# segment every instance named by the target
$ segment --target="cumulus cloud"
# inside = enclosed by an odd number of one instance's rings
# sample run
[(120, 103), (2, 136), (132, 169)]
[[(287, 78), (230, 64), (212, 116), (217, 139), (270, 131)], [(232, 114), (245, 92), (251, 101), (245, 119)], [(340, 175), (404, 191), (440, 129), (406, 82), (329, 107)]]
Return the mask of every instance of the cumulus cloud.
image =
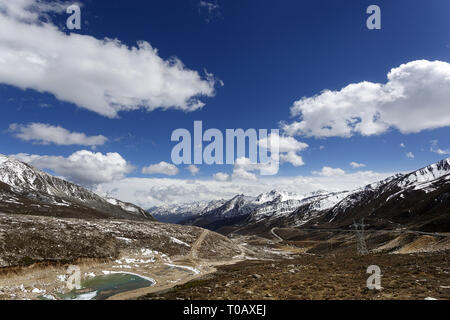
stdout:
[(29, 164), (42, 170), (47, 169), (52, 171), (56, 174), (75, 183), (90, 187), (102, 183), (106, 183), (124, 178), (126, 174), (132, 171), (133, 167), (118, 153), (109, 153), (105, 154), (99, 153), (95, 153), (86, 150), (82, 150), (72, 154), (68, 157), (59, 156), (37, 155), (33, 155), (22, 153), (11, 156)]
[(307, 176), (285, 177), (263, 177), (257, 180), (231, 180), (227, 174), (215, 175), (215, 179), (205, 180), (164, 179), (148, 178), (128, 178), (99, 185), (96, 190), (99, 194), (106, 195), (137, 204), (145, 208), (164, 204), (193, 202), (192, 195), (195, 194), (195, 200), (209, 201), (216, 199), (229, 199), (238, 194), (253, 196), (276, 189), (305, 195), (318, 190), (335, 191), (351, 190), (386, 178), (393, 173), (378, 173), (370, 171), (362, 171), (338, 176)]
[(64, 128), (59, 126), (53, 126), (48, 124), (38, 123), (32, 123), (27, 125), (15, 124), (11, 124), (9, 127), (9, 131), (14, 133), (16, 137), (24, 141), (30, 141), (35, 143), (48, 145), (49, 144), (63, 145), (66, 146), (71, 145), (94, 146), (104, 145), (109, 139), (102, 135), (94, 136), (88, 136), (83, 133), (71, 132)]
[(450, 149), (442, 149), (438, 147), (438, 140), (432, 140), (431, 143), (430, 151), (434, 153), (436, 153), (440, 155), (446, 155), (450, 154)]
[(24, 89), (31, 89), (52, 94), (59, 100), (72, 103), (78, 106), (108, 117), (117, 117), (117, 112), (140, 109), (151, 110), (172, 108), (192, 112), (205, 106), (200, 97), (214, 97), (216, 80), (212, 74), (208, 73), (203, 77), (196, 71), (187, 69), (179, 59), (175, 58), (164, 60), (158, 55), (158, 51), (147, 42), (141, 41), (134, 47), (129, 47), (115, 39), (97, 39), (91, 36), (72, 33), (68, 35), (60, 30), (51, 21), (42, 21), (42, 16), (53, 8), (60, 8), (62, 2), (56, 1), (44, 2), (36, 0), (0, 0), (0, 75), (0, 83)]
[(215, 181), (222, 182), (229, 181), (230, 179), (230, 175), (226, 173), (219, 172), (215, 174), (214, 173), (213, 177)]
[(345, 171), (343, 169), (337, 168), (326, 167), (328, 166), (324, 167), (323, 167), (321, 171), (315, 171), (311, 172), (315, 175), (317, 175), (327, 177), (340, 176), (345, 175)]
[(277, 134), (272, 133), (267, 137), (259, 140), (258, 143), (262, 148), (267, 148), (271, 146), (278, 148), (279, 152), (279, 159), (281, 163), (289, 163), (296, 167), (305, 165), (303, 159), (298, 153), (308, 148), (309, 146), (308, 144), (299, 141), (292, 137), (288, 136), (280, 136)]
[(259, 170), (260, 171), (264, 169), (265, 168), (270, 168), (269, 164), (254, 163), (248, 158), (243, 157), (241, 158), (236, 159), (232, 175), (232, 179), (241, 180), (249, 180), (256, 181), (257, 177), (255, 173), (252, 172)]
[(159, 174), (173, 176), (178, 174), (179, 170), (175, 165), (168, 163), (163, 161), (157, 164), (151, 165), (142, 169), (142, 173), (145, 174), (151, 174), (149, 175), (155, 174)]
[(402, 148), (406, 148), (405, 144), (403, 143), (401, 143), (400, 146)]
[(415, 157), (415, 156), (412, 152), (408, 152), (406, 155), (406, 157), (410, 159), (414, 159)]
[(366, 165), (362, 163), (352, 162), (351, 161), (350, 166), (353, 168), (361, 168), (366, 166)]
[(200, 171), (200, 170), (197, 166), (193, 165), (189, 165), (187, 168), (187, 169), (191, 174), (193, 176), (197, 175)]
[[(272, 151), (267, 163), (254, 163), (249, 158), (243, 157), (236, 159), (233, 170), (232, 177), (234, 179), (251, 180), (258, 180), (257, 175), (253, 172), (258, 171), (263, 175), (277, 175), (279, 168), (279, 164), (289, 163), (296, 167), (305, 165), (303, 159), (298, 153), (308, 148), (308, 144), (299, 141), (292, 137), (286, 136), (280, 136), (277, 134), (273, 133), (268, 136), (259, 140), (258, 144), (261, 148), (268, 149)], [(274, 150), (278, 150), (278, 152), (273, 153)]]
[(367, 82), (367, 81), (351, 84), (338, 91), (325, 90), (316, 96), (303, 98), (295, 102), (291, 109), (291, 115), (301, 119), (290, 124), (285, 123), (281, 125), (288, 135), (302, 135), (312, 137), (350, 137), (355, 134), (360, 134), (366, 136), (381, 134), (393, 127), (403, 133), (416, 133), (424, 130), (450, 126), (450, 114), (448, 110), (450, 106), (450, 64), (442, 61), (417, 60), (402, 65), (391, 70), (387, 76), (388, 80), (386, 84)]
[(232, 178), (235, 179), (240, 180), (238, 179), (247, 180), (251, 180), (256, 181), (257, 179), (257, 178), (256, 174), (253, 173), (246, 170), (242, 168), (237, 168), (233, 170)]
[[(52, 1), (32, 0), (17, 0), (13, 1), (3, 0), (0, 3), (0, 10), (4, 13), (17, 20), (29, 23), (38, 21), (41, 18), (48, 18), (48, 13), (60, 13), (65, 12), (67, 8), (75, 2)], [(78, 2), (77, 4), (81, 6)]]

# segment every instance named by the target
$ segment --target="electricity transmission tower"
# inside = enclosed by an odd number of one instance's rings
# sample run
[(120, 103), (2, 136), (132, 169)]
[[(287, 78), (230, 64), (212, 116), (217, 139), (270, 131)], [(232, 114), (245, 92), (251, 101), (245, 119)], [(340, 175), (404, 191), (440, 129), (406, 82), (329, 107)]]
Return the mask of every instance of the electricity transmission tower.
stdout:
[(356, 233), (355, 231), (357, 242), (357, 250), (360, 255), (364, 255), (369, 254), (369, 252), (366, 245), (365, 237), (364, 228), (366, 225), (364, 224), (364, 220), (363, 218), (360, 224), (359, 224), (354, 220), (353, 228), (354, 227), (356, 231)]

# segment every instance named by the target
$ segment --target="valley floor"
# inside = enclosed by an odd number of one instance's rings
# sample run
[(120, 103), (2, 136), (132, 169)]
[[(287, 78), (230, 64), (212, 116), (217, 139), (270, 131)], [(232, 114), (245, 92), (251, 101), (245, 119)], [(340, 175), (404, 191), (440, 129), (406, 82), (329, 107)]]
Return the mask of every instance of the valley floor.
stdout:
[[(441, 299), (450, 299), (450, 252), (445, 253), (428, 253), (403, 255), (397, 254), (383, 254), (360, 256), (353, 254), (323, 255), (296, 255), (288, 259), (278, 259), (271, 261), (245, 261), (232, 265), (218, 267), (217, 272), (188, 283), (160, 293), (150, 294), (140, 298), (145, 300), (149, 299), (230, 300), (261, 300), (265, 299), (282, 300), (321, 300), (325, 299), (340, 300), (394, 300), (413, 299), (423, 300), (428, 298)], [(382, 290), (368, 290), (366, 283), (369, 276), (366, 272), (369, 265), (378, 265), (382, 271), (381, 284)]]
[[(121, 292), (107, 286), (100, 293), (87, 286), (76, 292), (79, 299), (220, 299), (250, 300), (255, 299), (315, 299), (450, 299), (450, 238), (448, 234), (426, 234), (405, 230), (389, 230), (367, 231), (366, 238), (370, 254), (362, 256), (356, 253), (355, 232), (341, 230), (307, 230), (275, 228), (262, 235), (233, 235), (228, 238), (199, 228), (162, 224), (156, 222), (100, 221), (0, 215), (0, 240), (10, 240), (0, 242), (0, 261), (6, 266), (0, 269), (0, 299), (9, 300), (36, 299), (65, 299), (70, 291), (67, 287), (68, 274), (66, 269), (72, 264), (79, 268), (82, 284), (110, 274), (128, 274), (149, 280), (147, 284), (136, 288), (127, 286)], [(369, 276), (366, 269), (372, 265), (380, 266), (382, 290), (369, 290), (366, 283)], [(17, 261), (24, 264), (19, 267), (6, 265)]]

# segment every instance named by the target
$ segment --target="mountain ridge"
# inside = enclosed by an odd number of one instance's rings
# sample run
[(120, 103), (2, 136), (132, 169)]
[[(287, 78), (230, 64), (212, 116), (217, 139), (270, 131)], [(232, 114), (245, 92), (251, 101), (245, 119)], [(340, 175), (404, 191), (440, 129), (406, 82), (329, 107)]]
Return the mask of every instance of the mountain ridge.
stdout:
[[(273, 227), (302, 227), (306, 228), (329, 227), (342, 227), (349, 228), (354, 219), (373, 218), (378, 215), (383, 222), (371, 222), (377, 227), (393, 227), (394, 223), (414, 225), (414, 227), (427, 229), (432, 220), (441, 221), (445, 227), (448, 222), (443, 213), (448, 212), (450, 205), (450, 158), (446, 158), (437, 162), (406, 174), (397, 174), (380, 181), (369, 184), (351, 191), (332, 192), (320, 191), (304, 196), (275, 190), (253, 197), (238, 195), (227, 201), (223, 205), (208, 212), (203, 212), (199, 215), (195, 215), (180, 223), (198, 226), (225, 233), (235, 230), (249, 230), (262, 229), (267, 230)], [(413, 215), (408, 212), (416, 212), (419, 206), (426, 206), (423, 210)], [(390, 212), (388, 217), (383, 211)], [(442, 203), (438, 209), (437, 203)], [(428, 217), (425, 212), (431, 212)]]
[(0, 210), (4, 212), (32, 214), (65, 217), (138, 219), (153, 220), (153, 217), (143, 209), (133, 204), (124, 202), (116, 199), (102, 197), (91, 191), (83, 187), (59, 178), (55, 177), (19, 160), (9, 157), (0, 154)]

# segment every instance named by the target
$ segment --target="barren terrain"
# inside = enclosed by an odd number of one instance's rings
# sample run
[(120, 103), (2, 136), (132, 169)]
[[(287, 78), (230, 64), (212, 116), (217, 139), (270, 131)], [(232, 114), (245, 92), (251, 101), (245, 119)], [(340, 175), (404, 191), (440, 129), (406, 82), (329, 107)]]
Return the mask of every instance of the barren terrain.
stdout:
[[(68, 278), (67, 269), (71, 264), (80, 268), (82, 280), (113, 273), (121, 273), (134, 274), (154, 281), (152, 288), (147, 290), (141, 290), (138, 295), (160, 288), (166, 288), (178, 283), (182, 283), (213, 271), (216, 264), (232, 263), (239, 260), (243, 253), (242, 248), (224, 236), (195, 227), (188, 227), (151, 222), (63, 219), (13, 215), (15, 216), (0, 215), (0, 263), (2, 267), (0, 271), (0, 299), (32, 299), (43, 298), (56, 299), (69, 291), (66, 282)], [(132, 298), (134, 294), (127, 294), (126, 298)]]
[[(245, 261), (232, 265), (219, 267), (217, 272), (164, 292), (144, 296), (140, 299), (182, 299), (197, 300), (210, 299), (251, 300), (256, 299), (293, 300), (352, 299), (380, 299), (412, 299), (423, 300), (427, 298), (442, 299), (450, 299), (450, 268), (449, 264), (450, 253), (436, 254), (387, 255), (383, 254), (359, 256), (353, 254), (329, 255), (296, 255), (290, 259), (279, 259), (271, 261)], [(369, 276), (366, 272), (369, 265), (377, 265), (382, 269), (381, 290), (369, 290), (365, 284)]]
[[(82, 284), (105, 275), (126, 274), (149, 280), (148, 285), (118, 292), (113, 290), (102, 292), (98, 298), (113, 299), (396, 299), (450, 299), (449, 271), (450, 237), (445, 233), (427, 233), (408, 230), (375, 230), (366, 232), (365, 237), (370, 254), (362, 256), (357, 254), (355, 232), (344, 230), (302, 230), (294, 228), (275, 228), (265, 235), (259, 236), (232, 235), (228, 238), (213, 232), (199, 228), (151, 222), (65, 219), (45, 217), (0, 215), (0, 299), (67, 299), (68, 266), (74, 265), (80, 268)], [(378, 265), (382, 271), (382, 290), (369, 290), (365, 284), (369, 275), (365, 272), (370, 265)], [(77, 298), (95, 299), (98, 294), (88, 287), (77, 290)]]

